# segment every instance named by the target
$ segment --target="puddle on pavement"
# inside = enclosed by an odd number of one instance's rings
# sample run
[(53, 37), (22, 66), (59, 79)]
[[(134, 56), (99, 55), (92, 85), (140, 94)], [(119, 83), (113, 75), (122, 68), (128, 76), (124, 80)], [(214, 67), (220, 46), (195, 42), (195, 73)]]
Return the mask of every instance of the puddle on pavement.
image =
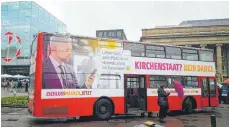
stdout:
[(3, 120), (6, 121), (18, 121), (18, 119), (6, 119), (8, 120)]

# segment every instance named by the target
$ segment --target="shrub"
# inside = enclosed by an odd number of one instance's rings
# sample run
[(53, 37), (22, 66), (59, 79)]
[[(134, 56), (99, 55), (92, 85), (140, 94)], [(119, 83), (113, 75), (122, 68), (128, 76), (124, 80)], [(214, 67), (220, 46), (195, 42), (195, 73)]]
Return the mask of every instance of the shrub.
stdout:
[(5, 97), (1, 98), (1, 103), (2, 105), (13, 106), (27, 106), (28, 100), (28, 96), (11, 96), (9, 97)]

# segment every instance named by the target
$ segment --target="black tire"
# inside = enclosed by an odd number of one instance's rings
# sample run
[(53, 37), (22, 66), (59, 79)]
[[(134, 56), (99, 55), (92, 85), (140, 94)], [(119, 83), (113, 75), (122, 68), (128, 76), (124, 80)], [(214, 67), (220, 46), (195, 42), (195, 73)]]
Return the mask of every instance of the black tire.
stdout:
[(152, 117), (152, 112), (148, 112), (148, 117)]
[(106, 99), (102, 99), (98, 100), (95, 104), (94, 114), (97, 118), (102, 120), (106, 120), (110, 119), (113, 114), (113, 106), (110, 100)]
[(189, 98), (184, 101), (183, 109), (185, 112), (186, 113), (191, 114), (189, 113), (193, 113), (194, 109), (193, 111), (193, 105), (191, 99), (190, 100)]

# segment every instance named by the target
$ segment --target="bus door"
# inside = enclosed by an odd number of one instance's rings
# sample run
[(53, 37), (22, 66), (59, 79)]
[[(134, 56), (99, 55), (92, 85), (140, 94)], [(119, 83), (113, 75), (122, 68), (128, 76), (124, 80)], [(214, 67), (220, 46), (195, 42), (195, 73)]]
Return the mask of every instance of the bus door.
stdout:
[(202, 77), (201, 80), (202, 85), (201, 89), (202, 93), (201, 91), (202, 101), (202, 107), (213, 107), (218, 106), (218, 101), (217, 90), (218, 90), (217, 88), (215, 79), (213, 78)]
[(127, 112), (131, 111), (131, 109), (136, 110), (146, 110), (146, 85), (145, 76), (138, 75), (130, 76), (126, 75), (128, 76), (125, 76), (125, 89), (126, 95), (125, 93), (126, 101), (126, 106)]

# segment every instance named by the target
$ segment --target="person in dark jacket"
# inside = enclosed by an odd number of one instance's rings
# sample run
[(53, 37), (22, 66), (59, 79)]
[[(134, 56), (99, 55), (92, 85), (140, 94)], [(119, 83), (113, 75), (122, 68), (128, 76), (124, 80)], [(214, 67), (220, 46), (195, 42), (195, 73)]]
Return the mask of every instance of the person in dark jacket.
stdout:
[(162, 85), (164, 84), (160, 85), (160, 87), (157, 92), (158, 92), (158, 104), (160, 107), (159, 114), (160, 122), (164, 122), (163, 120), (167, 115), (168, 110), (169, 108), (168, 101), (168, 97), (170, 94), (171, 93), (166, 93), (164, 89), (164, 85)]
[(229, 87), (228, 85), (227, 96), (226, 101), (229, 105)]
[(218, 96), (219, 104), (221, 104), (222, 94), (222, 87), (221, 89), (218, 85), (218, 91), (219, 95)]
[(28, 92), (28, 82), (26, 82), (25, 87), (25, 92)]

